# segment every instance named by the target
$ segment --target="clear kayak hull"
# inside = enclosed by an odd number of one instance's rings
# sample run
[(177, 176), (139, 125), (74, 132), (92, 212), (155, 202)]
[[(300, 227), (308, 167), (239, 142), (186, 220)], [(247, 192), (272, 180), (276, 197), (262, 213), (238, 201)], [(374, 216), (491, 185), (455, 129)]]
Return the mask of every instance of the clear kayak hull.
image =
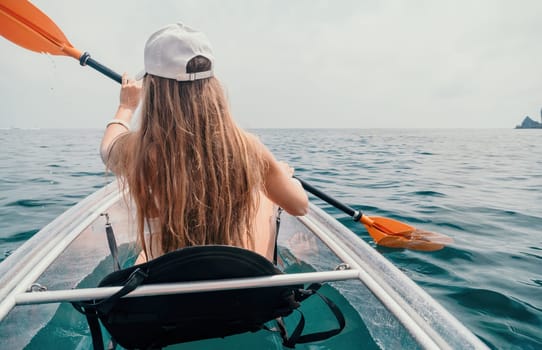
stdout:
[[(336, 220), (312, 204), (306, 217), (292, 217), (283, 212), (278, 240), (279, 266), (286, 274), (277, 278), (247, 279), (243, 281), (233, 280), (226, 283), (208, 283), (178, 284), (156, 289), (141, 287), (132, 293), (178, 293), (251, 286), (317, 281), (326, 282), (322, 292), (334, 300), (345, 314), (347, 325), (341, 334), (315, 344), (321, 349), (367, 348), (372, 349), (484, 349), (485, 345), (430, 296), (376, 251)], [(107, 213), (114, 229), (119, 251), (119, 260), (124, 268), (132, 265), (137, 254), (132, 213), (114, 182), (88, 197), (49, 224), (0, 264), (0, 338), (5, 349), (91, 349), (92, 343), (85, 318), (72, 307), (69, 300), (80, 300), (82, 295), (111, 294), (115, 291), (95, 288), (100, 280), (113, 270), (114, 264), (105, 233), (106, 218), (100, 214)], [(224, 339), (213, 339), (182, 344), (182, 349), (233, 348), (282, 349), (281, 338), (272, 332), (262, 331), (231, 336)], [(308, 331), (326, 328), (326, 322), (333, 322), (317, 305), (317, 301), (308, 300), (302, 304), (302, 311), (307, 320)], [(311, 348), (314, 344), (300, 344), (296, 348)]]

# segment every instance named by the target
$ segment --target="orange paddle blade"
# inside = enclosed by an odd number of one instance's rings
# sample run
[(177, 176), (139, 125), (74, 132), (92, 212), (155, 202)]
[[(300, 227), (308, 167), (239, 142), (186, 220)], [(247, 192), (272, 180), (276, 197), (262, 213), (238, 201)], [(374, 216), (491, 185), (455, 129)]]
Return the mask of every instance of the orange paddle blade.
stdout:
[(69, 56), (79, 60), (81, 52), (73, 47), (64, 34), (51, 19), (27, 0), (0, 0), (0, 35), (20, 46), (33, 51), (55, 55), (60, 55)]
[(453, 243), (453, 239), (444, 235), (427, 231), (419, 230), (411, 226), (392, 219), (380, 217), (370, 217), (362, 216), (361, 221), (364, 225), (371, 236), (375, 241), (379, 245), (396, 248), (405, 248), (424, 251), (433, 251), (442, 249), (447, 244)]

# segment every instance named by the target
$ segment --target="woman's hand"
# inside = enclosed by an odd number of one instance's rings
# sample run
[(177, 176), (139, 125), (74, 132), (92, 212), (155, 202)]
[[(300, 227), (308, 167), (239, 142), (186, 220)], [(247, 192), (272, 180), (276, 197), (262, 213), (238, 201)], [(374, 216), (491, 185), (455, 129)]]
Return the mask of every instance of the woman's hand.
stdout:
[(289, 177), (293, 177), (294, 172), (294, 168), (290, 167), (287, 163), (283, 161), (280, 161), (278, 162), (283, 172)]
[(134, 111), (138, 107), (141, 97), (141, 92), (142, 88), (141, 83), (129, 78), (125, 72), (122, 77), (122, 84), (120, 94), (120, 101), (119, 108), (127, 109)]
[(278, 162), (283, 172), (287, 175), (290, 180), (296, 184), (299, 188), (303, 189), (303, 187), (299, 180), (293, 177), (294, 173), (294, 168), (289, 166), (286, 162), (282, 161), (280, 161)]

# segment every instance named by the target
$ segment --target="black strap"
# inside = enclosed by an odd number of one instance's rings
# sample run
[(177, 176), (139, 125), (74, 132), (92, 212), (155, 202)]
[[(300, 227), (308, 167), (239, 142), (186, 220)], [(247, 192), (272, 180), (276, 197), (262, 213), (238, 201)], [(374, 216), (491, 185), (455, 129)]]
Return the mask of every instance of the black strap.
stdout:
[(305, 325), (305, 321), (304, 316), (302, 312), (298, 310), (296, 310), (300, 315), (300, 319), (297, 325), (292, 333), (289, 337), (284, 337), (283, 335), (283, 345), (288, 348), (295, 348), (295, 344), (299, 342), (297, 341), (300, 337)]
[(313, 333), (299, 336), (299, 338), (295, 340), (295, 343), (304, 343), (318, 341), (326, 339), (338, 334), (345, 328), (346, 322), (343, 314), (336, 304), (326, 297), (320, 293), (316, 292), (316, 293), (326, 304), (335, 317), (339, 325), (338, 328), (326, 331), (318, 332)]
[(94, 313), (91, 313), (86, 310), (85, 315), (88, 323), (92, 338), (93, 346), (94, 350), (104, 350), (103, 338), (96, 310), (94, 310)]
[[(93, 346), (94, 350), (104, 350), (103, 339), (101, 329), (99, 322), (99, 314), (106, 314), (111, 311), (111, 310), (119, 299), (137, 288), (147, 278), (148, 274), (139, 268), (131, 274), (122, 288), (117, 292), (109, 297), (98, 302), (72, 302), (75, 308), (86, 316), (92, 338)], [(116, 344), (113, 340), (111, 346), (116, 347)]]
[(275, 237), (275, 241), (273, 259), (273, 263), (276, 267), (278, 260), (277, 256), (278, 252), (278, 237), (280, 226), (281, 219), (280, 217), (283, 210), (283, 209), (279, 207), (277, 211), (276, 224)]
[(116, 271), (120, 270), (120, 266), (118, 254), (118, 247), (115, 238), (114, 232), (112, 226), (109, 222), (107, 222), (105, 227), (108, 243), (112, 256), (114, 263), (114, 271)]
[(295, 345), (305, 343), (324, 340), (340, 333), (344, 329), (346, 322), (343, 314), (336, 304), (323, 295), (316, 291), (322, 286), (319, 283), (311, 284), (306, 290), (299, 291), (298, 297), (298, 301), (304, 300), (315, 293), (323, 300), (335, 317), (339, 326), (336, 328), (331, 330), (311, 333), (304, 335), (302, 334), (305, 324), (304, 314), (301, 311), (297, 310), (300, 314), (300, 319), (292, 334), (288, 337), (285, 332), (283, 335), (283, 346), (290, 348), (295, 348)]
[(148, 277), (148, 274), (141, 269), (142, 268), (137, 268), (129, 277), (123, 287), (119, 291), (107, 298), (95, 304), (95, 306), (101, 313), (105, 314), (109, 313), (119, 299), (124, 296), (131, 292), (141, 285), (144, 280)]
[(297, 302), (301, 302), (316, 293), (317, 289), (318, 291), (322, 285), (319, 283), (312, 283), (306, 288), (297, 290), (296, 297)]

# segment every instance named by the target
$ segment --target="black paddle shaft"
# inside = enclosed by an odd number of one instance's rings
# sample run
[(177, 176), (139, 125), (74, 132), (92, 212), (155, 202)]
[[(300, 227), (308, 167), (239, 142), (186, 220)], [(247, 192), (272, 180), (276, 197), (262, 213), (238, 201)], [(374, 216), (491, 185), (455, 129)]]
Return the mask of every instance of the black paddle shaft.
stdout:
[(80, 58), (80, 64), (83, 66), (87, 65), (91, 67), (110, 78), (119, 83), (122, 83), (122, 76), (105, 66), (91, 58), (89, 53), (85, 52)]
[(328, 203), (338, 209), (342, 211), (346, 214), (352, 217), (355, 221), (359, 221), (362, 215), (362, 213), (339, 201), (324, 193), (298, 177), (294, 177), (301, 183), (304, 189), (312, 194)]

